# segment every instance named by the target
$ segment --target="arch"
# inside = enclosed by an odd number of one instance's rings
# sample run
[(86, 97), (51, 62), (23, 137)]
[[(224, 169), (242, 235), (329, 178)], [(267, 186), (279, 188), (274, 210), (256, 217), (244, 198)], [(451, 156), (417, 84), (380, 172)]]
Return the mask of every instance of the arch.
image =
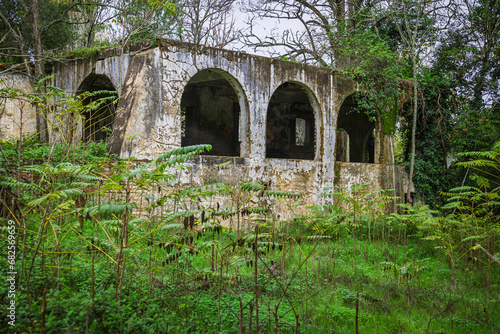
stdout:
[(100, 101), (96, 109), (86, 108), (83, 114), (82, 129), (82, 137), (83, 141), (97, 141), (106, 140), (112, 131), (115, 114), (115, 104), (118, 98), (116, 89), (109, 77), (103, 74), (99, 74), (91, 73), (84, 79), (77, 90), (77, 96), (87, 92), (94, 93), (89, 96), (84, 97), (83, 104), (84, 106), (96, 101)]
[(246, 132), (246, 124), (242, 121), (248, 113), (247, 100), (242, 87), (232, 75), (220, 69), (211, 68), (198, 71), (189, 81), (185, 87), (181, 100), (181, 130), (182, 136), (181, 145), (186, 146), (200, 144), (211, 144), (213, 149), (205, 154), (223, 156), (239, 156), (244, 144), (241, 138), (245, 138), (241, 134)]
[(316, 151), (316, 131), (319, 112), (319, 103), (311, 90), (305, 85), (301, 83), (290, 81), (282, 84), (276, 89), (271, 98), (267, 109), (266, 126), (266, 158), (273, 158), (296, 159), (311, 160), (315, 159)]
[(371, 163), (375, 162), (375, 136), (374, 132), (375, 128), (375, 121), (371, 120), (363, 108), (359, 107), (356, 97), (356, 92), (347, 97), (341, 105), (337, 122), (336, 151), (336, 161)]

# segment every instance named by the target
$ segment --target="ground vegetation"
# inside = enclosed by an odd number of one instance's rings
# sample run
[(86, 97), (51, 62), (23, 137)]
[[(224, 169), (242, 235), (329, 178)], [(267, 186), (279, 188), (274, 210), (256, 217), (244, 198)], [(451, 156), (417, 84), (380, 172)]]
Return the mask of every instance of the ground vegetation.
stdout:
[[(391, 191), (367, 191), (366, 185), (324, 190), (325, 204), (304, 208), (301, 193), (272, 191), (269, 184), (243, 180), (234, 185), (216, 181), (194, 188), (180, 182), (181, 173), (192, 173), (184, 164), (189, 158), (212, 149), (208, 144), (174, 149), (147, 163), (108, 155), (105, 142), (83, 142), (76, 138), (76, 124), (86, 112), (115, 102), (115, 94), (105, 90), (69, 97), (42, 78), (49, 51), (81, 43), (87, 51), (113, 43), (124, 48), (128, 42), (162, 35), (222, 46), (233, 38), (233, 24), (219, 4), (235, 5), (232, 1), (1, 1), (0, 34), (2, 71), (22, 68), (31, 76), (34, 92), (25, 93), (10, 88), (0, 89), (1, 99), (19, 99), (37, 107), (38, 135), (30, 136), (23, 132), (15, 142), (0, 142), (0, 261), (2, 269), (10, 267), (8, 245), (15, 244), (17, 281), (12, 285), (4, 279), (0, 284), (0, 304), (7, 307), (12, 286), (16, 289), (16, 327), (10, 327), (7, 316), (1, 319), (0, 332), (70, 333), (323, 333), (327, 332), (398, 333), (497, 333), (500, 321), (499, 166), (499, 0), (450, 0), (442, 6), (419, 1), (263, 1), (246, 7), (254, 24), (259, 17), (300, 21), (305, 30), (258, 37), (252, 24), (242, 40), (256, 47), (284, 47), (283, 59), (335, 68), (341, 75), (362, 87), (357, 97), (361, 108), (383, 123), (386, 133), (397, 133), (402, 150), (398, 161), (407, 165), (415, 187), (416, 200), (391, 214), (386, 209), (394, 200)], [(67, 127), (59, 140), (47, 144), (46, 127)], [(59, 117), (49, 120), (47, 114), (55, 98)], [(114, 41), (100, 38), (102, 31), (116, 31)], [(218, 29), (221, 38), (206, 37), (209, 30)], [(287, 206), (287, 215), (275, 209)]]

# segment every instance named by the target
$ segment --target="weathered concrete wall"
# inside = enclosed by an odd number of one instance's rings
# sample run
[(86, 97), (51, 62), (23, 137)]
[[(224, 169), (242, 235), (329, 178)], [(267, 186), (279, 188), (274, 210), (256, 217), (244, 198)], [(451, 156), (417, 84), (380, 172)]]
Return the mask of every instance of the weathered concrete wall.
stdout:
[(335, 172), (336, 176), (335, 181), (335, 185), (349, 190), (353, 185), (360, 184), (371, 184), (367, 187), (367, 191), (384, 189), (387, 190), (393, 189), (394, 191), (393, 195), (401, 198), (396, 202), (403, 203), (404, 201), (404, 195), (407, 191), (408, 183), (408, 179), (407, 174), (403, 166), (398, 166), (386, 164), (371, 164), (363, 163), (335, 162)]
[[(238, 133), (239, 157), (217, 157), (203, 156), (192, 159), (189, 164), (196, 173), (184, 175), (183, 181), (198, 184), (219, 180), (231, 183), (243, 180), (271, 181), (271, 189), (305, 192), (307, 204), (322, 202), (323, 187), (371, 182), (373, 188), (397, 188), (398, 196), (403, 194), (405, 176), (402, 170), (393, 166), (392, 137), (383, 134), (380, 121), (375, 126), (374, 162), (384, 164), (341, 164), (335, 169), (336, 128), (339, 111), (346, 97), (355, 92), (352, 82), (342, 81), (334, 70), (294, 63), (232, 51), (207, 47), (169, 40), (157, 40), (153, 47), (150, 42), (131, 45), (122, 56), (120, 49), (113, 49), (102, 52), (92, 61), (82, 59), (61, 61), (53, 64), (55, 78), (51, 84), (61, 88), (69, 94), (74, 94), (81, 90), (82, 83), (91, 73), (106, 75), (118, 91), (120, 96), (112, 132), (109, 141), (109, 149), (124, 158), (129, 157), (150, 160), (164, 152), (183, 145), (183, 106), (190, 105), (183, 96), (187, 86), (193, 84), (200, 85), (211, 77), (224, 78), (234, 90), (235, 96), (214, 99), (208, 90), (217, 88), (217, 81), (212, 80), (199, 99), (221, 109), (212, 113), (214, 119), (224, 110), (235, 109), (229, 105), (232, 100), (239, 112)], [(266, 158), (266, 130), (268, 106), (276, 90), (285, 83), (296, 85), (306, 96), (314, 115), (314, 129), (315, 147), (314, 160)], [(232, 159), (232, 166), (223, 170), (217, 170), (208, 167)], [(210, 108), (200, 107), (205, 115), (211, 112)], [(201, 72), (207, 74), (195, 76)]]
[[(53, 78), (48, 84), (61, 89), (70, 96), (78, 93), (82, 93), (82, 83), (92, 74), (101, 74), (106, 76), (111, 82), (118, 94), (121, 95), (124, 79), (128, 70), (130, 59), (130, 53), (136, 49), (126, 49), (122, 55), (119, 48), (105, 50), (97, 54), (94, 59), (71, 59), (55, 61), (51, 64)], [(82, 118), (77, 115), (72, 115), (71, 119), (65, 119), (69, 123), (73, 122), (75, 124), (66, 124), (65, 128), (74, 130), (74, 134), (72, 134), (77, 140), (82, 138), (83, 134), (82, 125)], [(60, 120), (53, 117), (49, 119), (49, 134), (52, 141), (56, 141), (63, 137), (69, 137), (68, 134), (62, 134), (58, 132), (62, 127), (52, 127), (50, 123), (55, 124)], [(137, 44), (135, 48), (141, 48), (143, 44)]]
[(123, 80), (127, 72), (130, 60), (130, 50), (127, 49), (125, 53), (121, 56), (118, 48), (106, 50), (96, 56), (96, 59), (74, 59), (57, 61), (51, 64), (54, 77), (50, 84), (63, 90), (69, 94), (76, 94), (81, 84), (88, 75), (92, 73), (99, 74), (103, 74), (109, 77), (116, 89), (120, 94)]
[(26, 94), (31, 93), (33, 89), (29, 81), (28, 77), (21, 73), (17, 73), (13, 74), (5, 75), (0, 76), (0, 89), (7, 88), (13, 88), (21, 91), (22, 93), (13, 95), (7, 99), (0, 99), (0, 138), (8, 140), (16, 140), (23, 136), (35, 133), (36, 131), (36, 111), (34, 106), (25, 98), (21, 95), (24, 93)]
[(164, 152), (162, 143), (169, 139), (162, 135), (162, 120), (164, 116), (161, 111), (162, 99), (160, 85), (161, 80), (160, 67), (158, 61), (159, 49), (155, 48), (140, 53), (131, 58), (129, 69), (125, 77), (122, 95), (118, 104), (118, 112), (115, 119), (115, 123), (109, 146), (111, 151), (118, 153), (123, 157), (133, 156), (142, 159), (151, 159)]
[[(151, 159), (168, 150), (181, 146), (181, 101), (185, 87), (196, 74), (205, 69), (212, 69), (226, 79), (236, 92), (240, 109), (239, 129), (241, 162), (235, 163), (233, 175), (238, 179), (266, 181), (271, 180), (274, 189), (306, 192), (310, 202), (314, 202), (323, 187), (333, 185), (334, 140), (336, 117), (333, 101), (337, 100), (333, 85), (334, 79), (330, 70), (213, 48), (204, 49), (199, 46), (167, 40), (161, 47), (143, 50), (131, 56), (127, 73), (125, 77), (119, 108), (109, 148), (123, 157), (133, 156), (140, 159)], [(299, 83), (308, 96), (315, 114), (316, 142), (316, 152), (314, 161), (273, 159), (265, 159), (266, 139), (266, 118), (268, 104), (275, 90), (285, 82)], [(200, 157), (192, 166), (201, 169), (215, 162), (205, 157)], [(203, 180), (193, 180), (197, 183)]]

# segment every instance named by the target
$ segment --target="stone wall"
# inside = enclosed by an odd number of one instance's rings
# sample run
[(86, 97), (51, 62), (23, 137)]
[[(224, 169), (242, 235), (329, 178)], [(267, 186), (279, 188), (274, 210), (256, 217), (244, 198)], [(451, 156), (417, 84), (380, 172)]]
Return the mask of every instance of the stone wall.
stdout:
[(27, 94), (31, 93), (33, 89), (27, 76), (21, 73), (8, 74), (0, 75), (0, 89), (7, 88), (12, 88), (20, 90), (22, 93), (14, 94), (11, 98), (5, 99), (0, 99), (0, 139), (13, 140), (19, 139), (21, 135), (25, 136), (36, 132), (36, 127), (35, 108), (27, 99), (22, 96), (23, 93)]
[[(71, 94), (82, 93), (92, 77), (107, 78), (109, 82), (106, 87), (114, 87), (120, 93), (108, 149), (124, 158), (133, 157), (144, 160), (150, 160), (171, 149), (192, 144), (213, 144), (215, 156), (205, 155), (194, 158), (188, 163), (195, 172), (183, 176), (183, 181), (197, 185), (218, 180), (233, 183), (243, 180), (270, 182), (272, 189), (306, 193), (307, 204), (321, 203), (323, 188), (335, 185), (347, 186), (356, 183), (372, 183), (372, 189), (396, 189), (398, 195), (403, 196), (407, 177), (402, 168), (393, 166), (393, 137), (385, 134), (380, 120), (372, 123), (361, 116), (350, 118), (356, 104), (352, 97), (354, 86), (352, 82), (342, 80), (334, 70), (231, 51), (168, 40), (158, 40), (154, 43), (146, 42), (130, 45), (122, 55), (120, 49), (111, 49), (98, 53), (94, 60), (74, 59), (59, 61), (51, 65), (55, 78), (51, 83)], [(338, 146), (352, 153), (343, 152), (336, 165), (336, 137), (339, 114), (343, 117), (342, 126), (348, 134), (341, 135), (346, 141)], [(219, 170), (210, 167), (229, 160), (233, 161), (229, 169)], [(360, 163), (344, 162), (350, 155)], [(83, 134), (81, 123), (77, 129)], [(281, 136), (274, 141), (270, 136)], [(273, 118), (267, 116), (271, 110)]]
[(336, 176), (335, 181), (335, 185), (349, 190), (353, 185), (360, 184), (371, 184), (367, 187), (367, 191), (374, 190), (379, 190), (383, 189), (388, 190), (394, 190), (394, 193), (390, 193), (389, 195), (400, 197), (399, 198), (396, 203), (404, 203), (405, 197), (408, 188), (408, 177), (404, 167), (395, 165), (381, 164), (355, 163), (345, 162), (336, 162), (335, 167), (335, 172)]

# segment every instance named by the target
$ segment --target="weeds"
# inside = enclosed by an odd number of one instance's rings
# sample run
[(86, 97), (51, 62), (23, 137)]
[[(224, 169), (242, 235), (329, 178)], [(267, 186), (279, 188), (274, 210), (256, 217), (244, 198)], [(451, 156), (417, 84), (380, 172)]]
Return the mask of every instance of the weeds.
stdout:
[[(269, 184), (243, 180), (236, 185), (221, 183), (193, 186), (180, 182), (180, 173), (190, 173), (184, 162), (210, 148), (206, 145), (179, 148), (165, 153), (150, 163), (140, 163), (132, 159), (121, 160), (106, 153), (104, 143), (40, 145), (30, 137), (19, 143), (2, 142), (1, 205), (1, 261), (6, 262), (7, 223), (13, 219), (17, 227), (17, 315), (15, 331), (39, 333), (329, 333), (431, 333), (494, 333), (498, 331), (500, 278), (498, 266), (498, 229), (496, 189), (491, 190), (481, 178), (482, 186), (452, 190), (448, 214), (420, 206), (403, 205), (398, 213), (388, 213), (385, 206), (394, 199), (387, 191), (366, 191), (366, 185), (356, 185), (349, 189), (327, 188), (324, 196), (334, 199), (333, 204), (311, 207), (307, 214), (295, 216), (288, 220), (279, 219), (276, 203), (292, 208), (301, 205), (302, 194), (272, 190)], [(9, 329), (6, 318), (1, 319), (0, 333)], [(7, 291), (7, 281), (0, 281), (1, 291)], [(8, 300), (4, 293), (1, 300), (5, 307)]]

